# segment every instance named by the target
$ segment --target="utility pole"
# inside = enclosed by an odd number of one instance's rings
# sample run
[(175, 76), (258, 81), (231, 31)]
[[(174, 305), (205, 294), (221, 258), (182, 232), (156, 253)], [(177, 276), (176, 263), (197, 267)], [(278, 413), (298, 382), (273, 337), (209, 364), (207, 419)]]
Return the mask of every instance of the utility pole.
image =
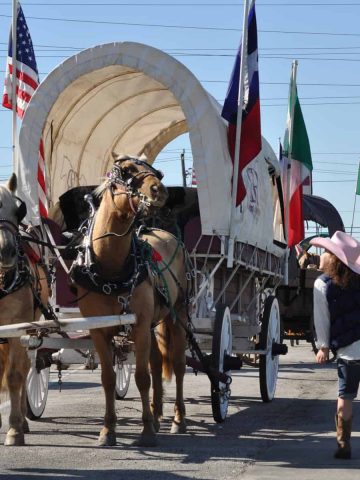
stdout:
[(182, 175), (183, 183), (183, 187), (186, 187), (186, 178), (185, 161), (185, 149), (183, 149), (183, 151), (180, 156), (181, 161)]

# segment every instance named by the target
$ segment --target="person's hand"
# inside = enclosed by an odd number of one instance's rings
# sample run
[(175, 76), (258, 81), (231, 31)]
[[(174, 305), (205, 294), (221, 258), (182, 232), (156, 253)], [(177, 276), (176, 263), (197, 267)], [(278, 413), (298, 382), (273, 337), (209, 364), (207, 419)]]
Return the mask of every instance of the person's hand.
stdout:
[(321, 364), (326, 363), (329, 359), (329, 348), (323, 347), (321, 348), (320, 348), (316, 356), (316, 359), (317, 363)]

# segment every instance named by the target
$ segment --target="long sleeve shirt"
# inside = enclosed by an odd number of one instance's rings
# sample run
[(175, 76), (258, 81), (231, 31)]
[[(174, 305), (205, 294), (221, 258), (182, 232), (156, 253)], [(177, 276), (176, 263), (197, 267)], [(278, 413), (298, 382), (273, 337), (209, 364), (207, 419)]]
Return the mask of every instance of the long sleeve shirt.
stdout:
[[(326, 283), (320, 278), (316, 278), (314, 285), (314, 323), (317, 337), (316, 348), (329, 347), (330, 341), (330, 316), (326, 294)], [(360, 359), (360, 339), (347, 346), (339, 349), (337, 352), (337, 358), (341, 358), (347, 360), (356, 360)]]

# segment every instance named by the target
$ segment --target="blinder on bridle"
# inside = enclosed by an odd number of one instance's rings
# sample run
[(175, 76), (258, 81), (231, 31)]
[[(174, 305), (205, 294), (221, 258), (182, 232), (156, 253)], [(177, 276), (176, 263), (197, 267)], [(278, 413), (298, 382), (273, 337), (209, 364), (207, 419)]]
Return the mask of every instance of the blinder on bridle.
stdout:
[(23, 220), (27, 213), (27, 207), (25, 202), (18, 197), (16, 196), (14, 196), (19, 203), (17, 207), (16, 216), (19, 224)]
[(133, 174), (128, 171), (128, 167), (122, 167), (121, 164), (124, 160), (115, 161), (112, 170), (108, 173), (108, 177), (111, 183), (118, 184), (122, 184), (132, 189), (136, 189), (139, 175), (143, 175), (142, 179), (147, 176), (153, 176), (161, 181), (164, 175), (161, 171), (156, 169), (151, 165), (146, 162), (134, 157), (130, 157), (126, 159), (130, 161), (136, 165), (146, 168), (137, 172)]

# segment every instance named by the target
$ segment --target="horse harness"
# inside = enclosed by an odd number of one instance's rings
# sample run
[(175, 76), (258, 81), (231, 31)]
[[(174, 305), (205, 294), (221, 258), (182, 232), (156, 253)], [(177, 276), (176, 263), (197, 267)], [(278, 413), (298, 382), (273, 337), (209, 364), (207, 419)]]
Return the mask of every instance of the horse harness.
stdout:
[[(24, 246), (22, 237), (18, 226), (9, 220), (0, 218), (0, 229), (9, 231), (14, 236), (17, 261), (14, 267), (4, 271), (0, 269), (0, 300), (11, 294), (16, 292), (26, 285), (29, 285), (32, 291), (34, 302), (34, 311), (39, 308), (46, 319), (53, 319), (54, 315), (50, 306), (43, 305), (40, 296), (40, 281), (37, 266), (41, 264), (42, 267), (47, 268), (41, 261), (34, 262), (35, 271), (33, 272), (30, 267), (30, 262), (24, 251)], [(19, 220), (20, 222), (26, 214), (26, 209), (21, 212), (22, 216)], [(22, 205), (26, 205), (22, 201)]]
[[(141, 160), (131, 158), (137, 165), (146, 166), (146, 170), (142, 170), (131, 176), (119, 164), (115, 163), (111, 171), (107, 174), (108, 180), (106, 188), (110, 190), (113, 199), (116, 195), (127, 195), (134, 217), (128, 228), (122, 233), (108, 232), (92, 240), (96, 214), (91, 194), (84, 197), (90, 206), (90, 218), (79, 228), (83, 238), (82, 244), (78, 247), (79, 253), (70, 270), (70, 277), (73, 284), (77, 284), (89, 291), (116, 297), (118, 302), (122, 307), (124, 313), (129, 313), (129, 305), (135, 288), (148, 278), (150, 272), (156, 277), (156, 268), (152, 259), (154, 255), (154, 250), (148, 243), (140, 239), (134, 232), (134, 226), (141, 217), (146, 206), (151, 206), (147, 196), (137, 190), (138, 177), (142, 174), (142, 180), (147, 176), (156, 176), (160, 181), (163, 176), (161, 172)], [(111, 278), (104, 278), (100, 272), (100, 267), (92, 246), (92, 242), (109, 236), (123, 237), (132, 234), (130, 252), (122, 269), (123, 273)], [(165, 302), (169, 303), (168, 295), (164, 295), (164, 290), (159, 287), (158, 290)], [(133, 197), (140, 197), (139, 204), (136, 210), (132, 201)], [(119, 192), (115, 192), (115, 188), (118, 184), (125, 189)]]

